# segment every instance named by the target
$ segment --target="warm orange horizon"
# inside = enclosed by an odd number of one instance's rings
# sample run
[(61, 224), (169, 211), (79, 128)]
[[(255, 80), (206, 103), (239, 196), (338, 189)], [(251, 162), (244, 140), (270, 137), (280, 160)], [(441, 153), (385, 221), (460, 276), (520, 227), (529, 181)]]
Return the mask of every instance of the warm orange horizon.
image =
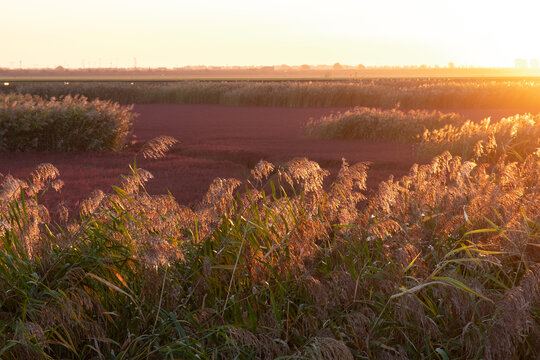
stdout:
[(419, 0), (405, 2), (394, 0), (367, 3), (355, 3), (339, 0), (329, 3), (321, 1), (276, 1), (263, 6), (244, 1), (221, 2), (213, 0), (195, 2), (164, 0), (159, 2), (118, 0), (113, 2), (101, 0), (85, 3), (63, 0), (44, 2), (36, 0), (9, 0), (3, 4), (3, 20), (0, 26), (3, 47), (0, 67), (15, 68), (52, 68), (59, 66), (70, 68), (109, 67), (180, 67), (190, 65), (225, 66), (302, 65), (334, 64), (376, 66), (400, 66), (421, 65), (446, 67), (449, 62), (459, 66), (514, 68), (516, 59), (526, 60), (518, 65), (537, 67), (540, 51), (536, 45), (540, 30), (535, 19), (540, 5), (532, 1), (520, 0), (511, 3), (501, 1), (477, 2), (458, 0), (448, 3)]

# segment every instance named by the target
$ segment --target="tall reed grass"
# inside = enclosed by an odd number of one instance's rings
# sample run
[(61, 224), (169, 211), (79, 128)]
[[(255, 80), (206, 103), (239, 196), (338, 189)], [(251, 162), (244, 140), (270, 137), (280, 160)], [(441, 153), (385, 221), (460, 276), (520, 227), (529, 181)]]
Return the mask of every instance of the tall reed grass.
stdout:
[[(0, 196), (1, 243), (0, 262), (0, 356), (4, 358), (87, 359), (206, 359), (261, 358), (367, 359), (414, 358), (490, 359), (535, 358), (540, 354), (540, 311), (540, 190), (537, 177), (540, 172), (540, 154), (532, 154), (517, 163), (501, 157), (494, 166), (467, 161), (446, 152), (427, 165), (413, 167), (407, 177), (383, 182), (375, 193), (366, 194), (367, 165), (344, 163), (333, 184), (323, 189), (323, 179), (329, 174), (308, 159), (298, 158), (282, 165), (260, 161), (245, 184), (235, 179), (215, 179), (203, 200), (191, 207), (178, 205), (170, 195), (149, 195), (143, 186), (152, 174), (133, 165), (120, 186), (107, 193), (95, 192), (70, 215), (66, 208), (48, 209), (37, 203), (38, 195), (57, 179), (58, 171), (50, 164), (42, 165), (24, 181), (5, 175)], [(148, 156), (162, 156), (174, 141), (162, 137), (142, 150)]]
[(439, 129), (428, 129), (424, 132), (418, 152), (425, 157), (430, 157), (447, 150), (453, 154), (468, 158), (476, 158), (497, 159), (503, 154), (521, 157), (540, 149), (540, 114), (535, 115), (529, 114), (515, 115), (493, 123), (489, 117), (478, 123), (468, 121), (462, 124), (447, 124)]
[(0, 151), (54, 150), (58, 151), (119, 150), (125, 145), (127, 137), (130, 133), (132, 124), (135, 114), (131, 112), (133, 106), (121, 106), (110, 101), (90, 100), (82, 96), (73, 97), (69, 95), (57, 99), (53, 97), (44, 99), (36, 95), (0, 94)]
[(29, 93), (49, 98), (80, 94), (92, 99), (98, 98), (119, 102), (123, 104), (144, 103), (207, 104), (297, 107), (351, 107), (355, 106), (393, 108), (399, 105), (406, 109), (434, 109), (524, 107), (537, 107), (540, 96), (540, 83), (535, 80), (445, 79), (366, 79), (351, 81), (190, 81), (164, 82), (116, 82), (80, 82), (72, 81), (67, 84), (63, 82), (10, 82), (9, 86), (0, 87), (1, 92)]
[(311, 119), (306, 126), (306, 131), (309, 136), (320, 138), (343, 139), (352, 139), (378, 141), (419, 142), (424, 131), (436, 129), (451, 124), (459, 125), (464, 122), (457, 113), (442, 113), (438, 111), (415, 110), (403, 111), (398, 109), (386, 110), (371, 108), (354, 108), (354, 109), (326, 116), (319, 119)]
[(438, 111), (415, 110), (403, 111), (396, 109), (389, 110), (369, 108), (354, 108), (354, 109), (326, 116), (319, 119), (311, 119), (307, 124), (305, 129), (306, 135), (318, 138), (341, 139), (350, 139), (374, 141), (409, 142), (418, 143), (417, 151), (420, 158), (429, 159), (446, 151), (463, 158), (476, 161), (495, 162), (503, 155), (519, 160), (540, 149), (540, 115), (520, 114), (494, 121), (490, 117), (478, 122), (463, 119), (455, 113), (442, 113)]

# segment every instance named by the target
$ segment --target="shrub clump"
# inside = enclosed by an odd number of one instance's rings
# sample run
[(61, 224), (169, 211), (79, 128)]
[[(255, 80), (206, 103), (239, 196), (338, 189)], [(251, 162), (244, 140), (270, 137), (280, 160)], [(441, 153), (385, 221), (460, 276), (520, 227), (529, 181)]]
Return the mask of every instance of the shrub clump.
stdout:
[(73, 96), (69, 95), (57, 99), (53, 97), (47, 100), (37, 96), (18, 94), (0, 94), (0, 151), (26, 151), (30, 150), (45, 151), (82, 151), (119, 150), (125, 145), (126, 138), (130, 133), (135, 114), (131, 111), (133, 106), (121, 106), (117, 103), (97, 99), (90, 101), (85, 97), (77, 95)]
[(412, 110), (405, 112), (397, 109), (385, 110), (362, 107), (358, 107), (348, 111), (323, 117), (317, 120), (310, 120), (307, 125), (307, 131), (308, 135), (319, 138), (346, 139), (369, 140), (378, 141), (383, 140), (405, 142), (420, 142), (422, 133), (427, 129), (435, 129), (450, 124), (462, 124), (463, 122), (458, 114), (452, 113), (443, 113), (438, 111)]

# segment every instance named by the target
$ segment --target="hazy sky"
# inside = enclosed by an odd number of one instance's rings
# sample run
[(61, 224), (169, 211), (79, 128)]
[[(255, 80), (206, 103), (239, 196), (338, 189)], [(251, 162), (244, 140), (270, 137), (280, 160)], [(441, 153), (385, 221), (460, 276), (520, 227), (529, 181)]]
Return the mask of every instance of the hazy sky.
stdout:
[(97, 0), (89, 1), (67, 0), (0, 0), (0, 67), (18, 67), (21, 60), (23, 67), (64, 66), (133, 66), (136, 57), (138, 66), (234, 65), (319, 64), (412, 65), (445, 65), (451, 61), (459, 65), (494, 66), (512, 67), (515, 58), (540, 58), (540, 25), (537, 20), (540, 9), (540, 2), (520, 0), (496, 1), (455, 0), (451, 1), (423, 0), (322, 1), (312, 0), (237, 1), (197, 0)]

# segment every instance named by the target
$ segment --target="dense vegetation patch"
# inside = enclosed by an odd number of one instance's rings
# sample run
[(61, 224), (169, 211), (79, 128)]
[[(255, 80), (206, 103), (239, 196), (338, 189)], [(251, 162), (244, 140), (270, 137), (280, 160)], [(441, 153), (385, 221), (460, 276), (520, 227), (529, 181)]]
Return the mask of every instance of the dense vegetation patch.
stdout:
[[(439, 358), (486, 359), (535, 358), (540, 354), (540, 189), (538, 185), (540, 154), (536, 152), (515, 163), (502, 156), (492, 165), (470, 161), (444, 153), (427, 165), (413, 167), (407, 176), (382, 182), (375, 193), (365, 193), (367, 165), (344, 163), (334, 183), (326, 189), (322, 185), (327, 172), (307, 159), (299, 158), (278, 166), (261, 160), (246, 183), (233, 179), (215, 179), (205, 197), (192, 207), (181, 206), (170, 196), (149, 195), (143, 188), (151, 173), (133, 166), (121, 185), (111, 193), (95, 192), (72, 214), (62, 205), (48, 209), (35, 201), (48, 185), (59, 189), (58, 172), (51, 164), (42, 164), (24, 181), (5, 175), (0, 193), (0, 356), (7, 358), (91, 359), (95, 358), (166, 359), (294, 358), (339, 359)], [(160, 157), (175, 141), (162, 136), (141, 149), (146, 157)]]
[(424, 132), (419, 149), (420, 154), (426, 157), (430, 157), (445, 151), (449, 151), (453, 154), (468, 158), (472, 157), (497, 159), (500, 155), (505, 154), (519, 157), (533, 152), (540, 147), (540, 114), (535, 115), (529, 114), (519, 114), (493, 122), (488, 117), (479, 123), (468, 121), (460, 125), (450, 123), (439, 129), (428, 129)]
[(236, 80), (222, 81), (195, 81), (191, 80), (171, 82), (142, 81), (136, 82), (61, 82), (13, 82), (8, 86), (0, 86), (0, 92), (14, 92), (36, 94), (47, 98), (80, 94), (92, 99), (96, 98), (112, 100), (125, 104), (139, 103), (200, 104), (210, 104), (297, 107), (351, 107), (355, 106), (393, 108), (399, 105), (405, 109), (508, 108), (538, 107), (540, 96), (540, 82), (536, 80), (450, 79), (363, 79), (351, 81), (240, 81)]
[(404, 142), (418, 143), (418, 155), (426, 160), (447, 151), (454, 155), (493, 163), (503, 155), (509, 156), (514, 159), (521, 159), (540, 148), (540, 114), (519, 114), (496, 121), (487, 118), (479, 122), (461, 119), (457, 114), (434, 111), (418, 110), (402, 111), (397, 109), (387, 110), (368, 108), (354, 108), (354, 109), (329, 115), (318, 119), (311, 119), (306, 126), (306, 134), (317, 138)]
[(336, 139), (351, 139), (379, 141), (417, 142), (421, 141), (421, 134), (426, 130), (436, 129), (449, 124), (459, 124), (463, 123), (459, 115), (452, 113), (442, 113), (438, 111), (415, 110), (401, 111), (397, 109), (385, 110), (370, 108), (354, 108), (354, 109), (326, 116), (319, 119), (309, 121), (306, 127), (307, 134), (314, 137)]
[(110, 101), (93, 100), (89, 101), (83, 96), (65, 96), (58, 99), (52, 97), (47, 100), (35, 95), (0, 94), (0, 151), (25, 151), (29, 150), (74, 151), (120, 150), (125, 145), (135, 114), (131, 112), (132, 107), (119, 105)]

